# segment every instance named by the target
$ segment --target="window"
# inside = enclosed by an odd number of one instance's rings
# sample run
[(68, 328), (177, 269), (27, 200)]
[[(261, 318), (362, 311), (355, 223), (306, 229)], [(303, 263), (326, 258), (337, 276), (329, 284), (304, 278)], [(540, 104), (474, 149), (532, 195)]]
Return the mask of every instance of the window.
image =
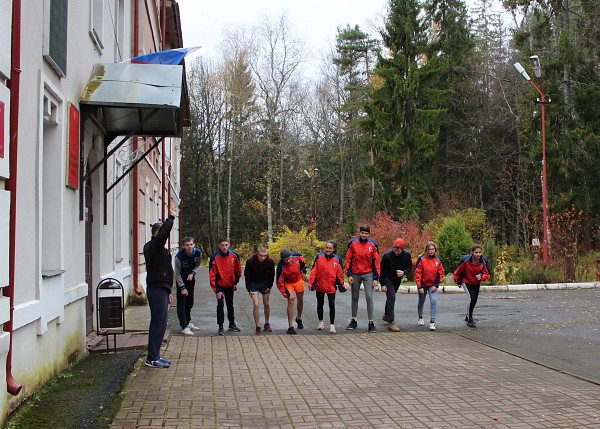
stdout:
[(154, 204), (153, 222), (155, 223), (160, 221), (159, 209), (158, 192), (157, 188), (155, 185), (153, 188), (153, 206)]
[(44, 31), (44, 48), (43, 53), (44, 57), (48, 62), (61, 77), (65, 77), (67, 70), (67, 32), (68, 10), (68, 0), (44, 0), (44, 7), (45, 26)]
[(124, 53), (123, 50), (125, 46), (125, 15), (124, 0), (118, 0), (117, 21), (117, 33), (115, 55), (115, 62), (119, 62), (123, 61), (123, 57)]
[(99, 50), (103, 50), (104, 46), (102, 42), (103, 36), (103, 28), (104, 6), (104, 0), (91, 0), (90, 11), (91, 9), (91, 27), (89, 32), (92, 39), (95, 44)]
[[(151, 230), (152, 222), (150, 216), (150, 183), (148, 178), (146, 178), (145, 195), (145, 242), (149, 240), (151, 235)], [(143, 249), (143, 242), (142, 247)]]
[(41, 112), (43, 125), (41, 145), (42, 160), (40, 177), (41, 181), (40, 195), (41, 203), (41, 248), (42, 276), (53, 276), (62, 269), (62, 230), (63, 226), (61, 221), (62, 195), (65, 177), (64, 159), (65, 149), (64, 140), (63, 101), (55, 90), (51, 88), (48, 82), (43, 82), (43, 90)]
[[(123, 259), (122, 254), (122, 244), (123, 230), (122, 221), (123, 215), (122, 211), (123, 199), (124, 182), (122, 180), (115, 188), (113, 192), (115, 193), (114, 219), (115, 249), (115, 261), (120, 263)], [(115, 166), (115, 178), (119, 178), (123, 171), (122, 165), (118, 159)]]

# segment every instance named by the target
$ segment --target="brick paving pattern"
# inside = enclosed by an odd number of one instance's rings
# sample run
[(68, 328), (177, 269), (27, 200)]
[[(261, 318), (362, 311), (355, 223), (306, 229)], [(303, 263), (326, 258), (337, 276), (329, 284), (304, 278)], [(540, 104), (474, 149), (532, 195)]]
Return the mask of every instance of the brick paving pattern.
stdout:
[(162, 355), (173, 360), (172, 368), (166, 370), (144, 367), (140, 361), (124, 387), (122, 406), (111, 427), (115, 429), (148, 428), (190, 429), (213, 428), (527, 428), (600, 428), (600, 385), (556, 371), (473, 341), (451, 332), (424, 332), (333, 335), (327, 334), (287, 336), (283, 335), (244, 336), (240, 335), (186, 337), (173, 334)]

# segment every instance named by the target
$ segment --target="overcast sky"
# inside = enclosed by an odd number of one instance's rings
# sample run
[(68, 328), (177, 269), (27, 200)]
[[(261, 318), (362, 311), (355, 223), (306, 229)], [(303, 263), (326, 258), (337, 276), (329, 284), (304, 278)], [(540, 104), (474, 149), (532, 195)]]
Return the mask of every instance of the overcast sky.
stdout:
[[(275, 22), (285, 13), (292, 26), (292, 30), (297, 37), (305, 41), (306, 52), (312, 63), (307, 64), (308, 68), (315, 67), (318, 62), (334, 43), (338, 27), (353, 26), (357, 24), (364, 31), (375, 36), (378, 34), (377, 29), (381, 27), (387, 10), (388, 0), (178, 0), (181, 18), (184, 47), (203, 46), (198, 55), (193, 53), (192, 59), (197, 55), (212, 57), (219, 57), (218, 47), (223, 39), (224, 30), (244, 27), (248, 29), (260, 25), (264, 17), (268, 16)], [(496, 0), (493, 11), (498, 12), (503, 10)], [(473, 6), (478, 0), (467, 0), (467, 5)]]
[(259, 25), (266, 14), (275, 21), (285, 13), (297, 37), (305, 41), (307, 50), (317, 59), (320, 51), (327, 51), (329, 46), (333, 45), (338, 27), (358, 24), (363, 31), (376, 35), (375, 27), (383, 22), (388, 0), (178, 0), (181, 17), (184, 47), (203, 46), (203, 54), (210, 56), (217, 55), (217, 48), (223, 37), (223, 31), (243, 26), (249, 28)]

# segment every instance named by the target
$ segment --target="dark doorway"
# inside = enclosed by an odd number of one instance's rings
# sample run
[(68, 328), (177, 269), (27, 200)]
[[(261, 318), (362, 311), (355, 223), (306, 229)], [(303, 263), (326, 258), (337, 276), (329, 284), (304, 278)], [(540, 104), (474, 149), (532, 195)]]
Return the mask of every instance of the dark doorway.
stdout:
[(86, 334), (89, 334), (93, 329), (93, 314), (94, 316), (93, 293), (92, 258), (93, 240), (93, 222), (92, 199), (93, 195), (92, 190), (92, 181), (90, 177), (85, 183), (85, 207), (84, 211), (85, 229), (85, 278), (88, 285), (88, 294), (86, 300)]

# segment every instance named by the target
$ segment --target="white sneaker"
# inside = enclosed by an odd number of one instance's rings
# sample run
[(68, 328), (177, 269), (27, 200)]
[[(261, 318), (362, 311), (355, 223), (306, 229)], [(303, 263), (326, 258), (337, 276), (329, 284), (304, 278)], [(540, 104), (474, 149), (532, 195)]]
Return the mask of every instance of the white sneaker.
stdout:
[(333, 325), (330, 325), (329, 333), (332, 334), (336, 333), (335, 325), (331, 324)]
[(181, 334), (189, 336), (193, 336), (194, 334), (190, 328), (188, 327), (185, 328), (181, 330)]
[(423, 318), (419, 318), (418, 321), (418, 325), (420, 326), (424, 326), (424, 322)]
[(195, 326), (192, 322), (189, 322), (187, 326), (187, 328), (188, 328), (193, 331), (197, 331), (201, 329), (200, 328)]
[(317, 330), (323, 330), (324, 328), (324, 322), (320, 321), (317, 327)]
[(435, 331), (436, 329), (435, 324), (434, 322), (430, 322), (429, 326), (429, 330), (431, 331)]

